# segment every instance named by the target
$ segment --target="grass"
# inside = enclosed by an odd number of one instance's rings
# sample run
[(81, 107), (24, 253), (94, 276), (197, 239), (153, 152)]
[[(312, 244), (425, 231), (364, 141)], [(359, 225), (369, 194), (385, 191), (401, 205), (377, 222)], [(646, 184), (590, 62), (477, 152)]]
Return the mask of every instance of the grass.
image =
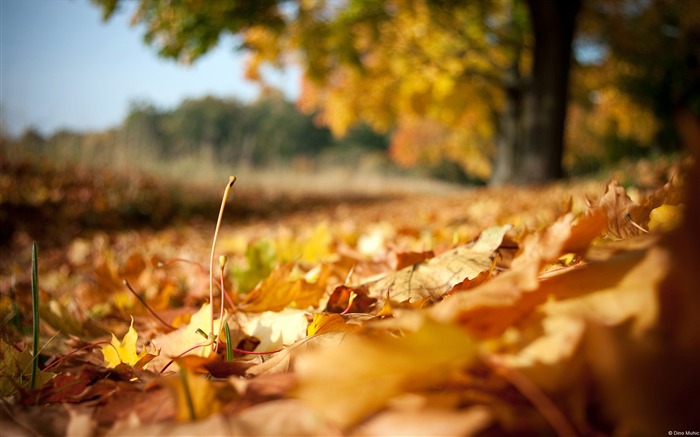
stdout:
[(36, 384), (38, 369), (39, 341), (39, 324), (40, 320), (39, 313), (39, 297), (38, 274), (37, 246), (36, 242), (33, 242), (32, 249), (32, 280), (31, 284), (32, 294), (33, 330), (32, 336), (33, 340), (32, 367), (31, 371), (30, 386), (31, 390), (36, 389)]

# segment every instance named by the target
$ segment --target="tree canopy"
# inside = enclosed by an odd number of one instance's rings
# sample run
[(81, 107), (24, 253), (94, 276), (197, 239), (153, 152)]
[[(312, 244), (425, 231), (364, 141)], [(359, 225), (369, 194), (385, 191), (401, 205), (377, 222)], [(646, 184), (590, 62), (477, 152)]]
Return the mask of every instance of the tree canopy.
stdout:
[[(398, 163), (437, 162), (446, 158), (459, 162), (470, 174), (500, 182), (537, 182), (562, 176), (562, 158), (571, 168), (572, 154), (593, 154), (624, 155), (642, 145), (654, 144), (669, 129), (673, 96), (688, 94), (697, 80), (697, 37), (700, 19), (690, 4), (667, 1), (587, 0), (542, 2), (513, 0), (483, 1), (416, 0), (282, 1), (278, 0), (215, 2), (141, 0), (132, 22), (146, 24), (145, 39), (164, 56), (191, 63), (214, 46), (224, 34), (238, 35), (241, 48), (249, 50), (248, 78), (260, 80), (260, 66), (298, 62), (304, 71), (300, 106), (326, 124), (335, 135), (343, 135), (354, 123), (365, 122), (376, 130), (392, 133), (391, 154)], [(120, 0), (96, 0), (107, 19), (116, 11)], [(565, 127), (572, 146), (564, 155)]]

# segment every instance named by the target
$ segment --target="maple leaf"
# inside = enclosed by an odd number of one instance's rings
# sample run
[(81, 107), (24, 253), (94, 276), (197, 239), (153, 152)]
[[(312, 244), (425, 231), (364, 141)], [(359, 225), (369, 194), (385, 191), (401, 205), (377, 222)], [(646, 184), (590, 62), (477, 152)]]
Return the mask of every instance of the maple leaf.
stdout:
[(147, 352), (144, 347), (139, 354), (136, 347), (138, 338), (138, 334), (133, 327), (134, 320), (132, 316), (131, 321), (128, 331), (120, 342), (112, 332), (112, 339), (110, 344), (101, 346), (105, 364), (109, 368), (115, 368), (123, 363), (134, 367), (140, 360), (146, 356)]
[[(581, 252), (605, 228), (604, 216), (594, 211), (575, 221), (573, 214), (569, 213), (564, 215), (542, 232), (528, 236), (523, 244), (523, 251), (513, 260), (512, 269), (472, 289), (467, 293), (456, 293), (428, 310), (437, 320), (468, 323), (473, 333), (482, 336), (498, 335), (509, 326), (529, 312), (532, 308), (546, 300), (547, 293), (534, 293), (541, 285), (540, 272), (547, 263), (554, 261), (563, 254), (574, 251)], [(475, 316), (477, 311), (480, 317)]]
[(506, 232), (513, 226), (507, 225), (498, 227), (492, 227), (484, 230), (476, 241), (470, 244), (455, 248), (438, 256), (404, 268), (377, 281), (368, 285), (370, 291), (369, 296), (382, 302), (389, 297), (393, 302), (418, 301), (428, 298), (434, 300), (439, 300), (456, 285), (467, 279), (476, 278), (480, 273), (490, 270), (492, 266), (494, 253), (500, 245)]
[(643, 229), (647, 224), (649, 217), (649, 211), (641, 205), (633, 201), (627, 193), (624, 187), (618, 185), (617, 181), (611, 180), (606, 189), (605, 193), (598, 201), (597, 206), (606, 212), (608, 224), (607, 233), (608, 236), (619, 239), (626, 238), (644, 233)]
[(295, 264), (291, 262), (282, 265), (272, 271), (272, 273), (251, 291), (245, 295), (244, 301), (240, 304), (239, 309), (246, 312), (280, 311), (289, 305), (303, 309), (317, 306), (319, 301), (325, 290), (325, 285), (329, 272), (328, 268), (321, 268), (320, 277), (313, 282), (307, 281), (304, 277), (291, 279)]
[[(0, 370), (0, 396), (10, 396), (15, 394), (21, 389), (29, 388), (33, 363), (31, 348), (26, 348), (21, 352), (6, 343), (0, 337), (0, 362), (2, 365), (2, 370)], [(36, 388), (40, 388), (56, 375), (53, 373), (45, 371), (41, 371), (37, 373)]]

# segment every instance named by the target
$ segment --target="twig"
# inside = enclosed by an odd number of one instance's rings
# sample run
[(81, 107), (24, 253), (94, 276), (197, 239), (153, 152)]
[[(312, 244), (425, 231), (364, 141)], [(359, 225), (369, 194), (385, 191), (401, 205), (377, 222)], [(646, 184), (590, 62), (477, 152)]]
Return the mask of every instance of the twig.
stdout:
[(157, 320), (167, 328), (172, 331), (176, 330), (177, 328), (164, 321), (148, 304), (132, 287), (128, 281), (124, 278), (123, 283), (128, 289), (144, 306)]
[(563, 413), (541, 389), (520, 372), (515, 369), (507, 367), (499, 363), (494, 358), (486, 362), (512, 384), (533, 404), (559, 437), (579, 435)]

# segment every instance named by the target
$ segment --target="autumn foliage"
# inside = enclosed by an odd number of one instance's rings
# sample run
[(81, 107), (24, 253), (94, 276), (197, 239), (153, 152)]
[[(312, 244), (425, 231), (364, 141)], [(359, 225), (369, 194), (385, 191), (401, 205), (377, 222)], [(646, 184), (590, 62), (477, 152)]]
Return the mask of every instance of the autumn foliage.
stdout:
[[(627, 189), (612, 180), (534, 189), (485, 189), (431, 197), (421, 196), (289, 213), (285, 217), (229, 222), (221, 230), (216, 252), (229, 257), (214, 265), (215, 299), (210, 303), (208, 253), (214, 225), (89, 234), (39, 253), (41, 335), (37, 387), (31, 390), (28, 377), (32, 366), (28, 267), (22, 238), (14, 237), (3, 257), (3, 283), (2, 372), (3, 432), (72, 435), (78, 430), (91, 435), (381, 434), (420, 435), (519, 435), (526, 433), (569, 435), (645, 434), (697, 428), (700, 352), (698, 273), (698, 194), (685, 188), (698, 186), (697, 172), (675, 168), (666, 184), (647, 190)], [(235, 217), (237, 204), (248, 200), (243, 183), (237, 199), (236, 186), (227, 214)]]

